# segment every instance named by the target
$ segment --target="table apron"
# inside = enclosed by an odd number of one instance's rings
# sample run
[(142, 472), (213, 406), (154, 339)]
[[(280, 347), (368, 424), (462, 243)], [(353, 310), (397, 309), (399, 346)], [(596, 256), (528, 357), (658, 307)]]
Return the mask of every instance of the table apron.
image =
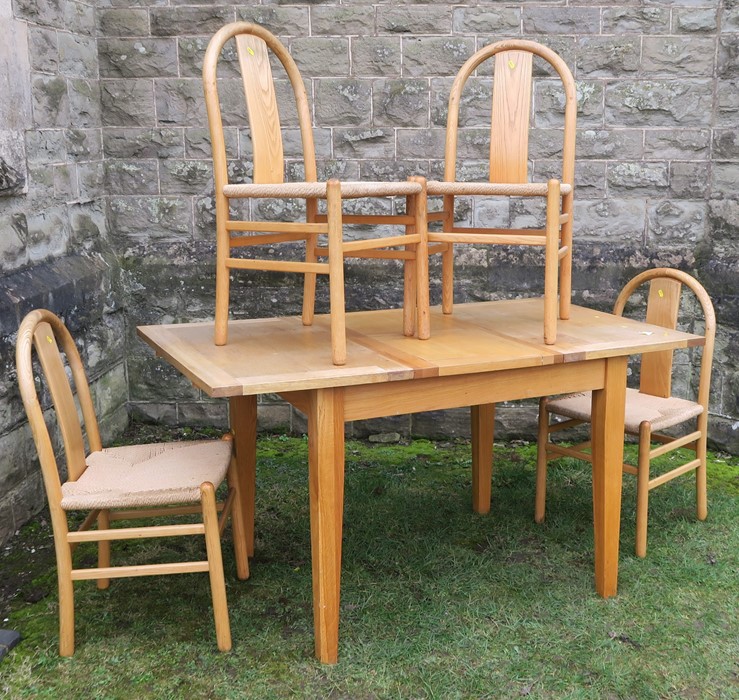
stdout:
[[(344, 420), (349, 421), (500, 402), (564, 393), (603, 389), (605, 382), (606, 358), (585, 361), (470, 374), (432, 377), (344, 387)], [(309, 391), (281, 392), (281, 397), (306, 414), (309, 410)]]

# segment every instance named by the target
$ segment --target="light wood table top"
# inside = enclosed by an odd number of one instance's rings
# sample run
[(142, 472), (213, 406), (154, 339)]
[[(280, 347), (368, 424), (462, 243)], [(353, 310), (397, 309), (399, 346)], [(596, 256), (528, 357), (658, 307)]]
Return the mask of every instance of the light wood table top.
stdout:
[(541, 334), (542, 299), (525, 299), (519, 300), (455, 305), (453, 315), (442, 315), (439, 309), (432, 309), (432, 337), (423, 341), (401, 335), (401, 310), (358, 312), (347, 314), (348, 360), (342, 367), (332, 365), (328, 316), (317, 316), (313, 326), (303, 327), (298, 316), (229, 322), (229, 344), (217, 348), (213, 343), (213, 322), (144, 326), (137, 328), (139, 336), (209, 396), (222, 397), (305, 390), (494, 371), (604, 358), (701, 344), (703, 338), (646, 324), (573, 305), (570, 320), (560, 321), (556, 345), (544, 346)]

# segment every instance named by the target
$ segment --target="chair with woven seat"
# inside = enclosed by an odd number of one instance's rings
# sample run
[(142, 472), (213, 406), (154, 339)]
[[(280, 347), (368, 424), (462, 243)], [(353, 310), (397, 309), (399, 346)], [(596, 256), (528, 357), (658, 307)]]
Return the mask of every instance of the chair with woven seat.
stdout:
[[(428, 181), (427, 196), (443, 196), (442, 210), (429, 215), (428, 222), (441, 221), (441, 231), (428, 230), (429, 253), (442, 253), (442, 311), (451, 315), (453, 308), (454, 245), (461, 243), (543, 247), (544, 251), (544, 342), (552, 345), (556, 340), (557, 318), (568, 319), (570, 311), (576, 110), (576, 93), (574, 79), (566, 64), (554, 51), (536, 42), (525, 40), (505, 40), (486, 46), (469, 58), (458, 72), (451, 89), (448, 105), (443, 181)], [(488, 183), (459, 181), (457, 177), (458, 142), (460, 135), (460, 109), (468, 79), (486, 61), (492, 57), (494, 61)], [(531, 117), (534, 56), (541, 58), (549, 70), (553, 69), (562, 82), (564, 117), (561, 133), (561, 147), (552, 149), (560, 154), (557, 175), (541, 182), (529, 179), (529, 134)], [(520, 197), (541, 199), (545, 206), (543, 228), (497, 228), (482, 226), (464, 226), (455, 222), (455, 197), (472, 197), (478, 204), (481, 198)]]
[[(196, 572), (209, 573), (218, 649), (226, 651), (232, 647), (220, 539), (230, 515), (238, 578), (245, 579), (249, 576), (244, 517), (230, 435), (222, 440), (190, 441), (103, 448), (87, 377), (74, 341), (63, 322), (49, 310), (34, 310), (25, 317), (19, 329), (16, 348), (16, 366), (20, 391), (38, 453), (54, 532), (59, 597), (60, 655), (71, 656), (75, 648), (73, 582), (95, 578), (99, 589), (107, 588), (112, 578)], [(176, 536), (204, 536), (206, 557), (199, 561), (111, 566), (111, 541)], [(50, 394), (63, 447), (67, 478), (62, 482), (49, 426), (38, 397), (34, 356)], [(110, 527), (113, 521), (178, 516), (198, 513), (200, 522)], [(75, 569), (72, 556), (78, 543), (98, 542), (98, 567)], [(68, 512), (89, 512), (77, 531), (70, 531)], [(223, 503), (216, 503), (216, 487), (227, 480), (229, 491)], [(67, 376), (63, 355), (72, 377)], [(82, 420), (75, 400), (76, 393)], [(85, 433), (89, 449), (85, 450)]]
[[(408, 336), (429, 337), (426, 235), (426, 204), (423, 178), (413, 177), (404, 182), (362, 182), (318, 181), (310, 109), (303, 80), (295, 63), (283, 44), (263, 26), (244, 22), (235, 22), (222, 27), (211, 39), (204, 59), (203, 78), (212, 149), (215, 186), (217, 251), (214, 343), (221, 346), (227, 343), (230, 270), (243, 269), (304, 274), (302, 321), (305, 326), (313, 324), (317, 274), (328, 274), (329, 282), (332, 360), (337, 366), (346, 363), (344, 257), (389, 258), (404, 261), (403, 333)], [(230, 183), (217, 67), (228, 42), (234, 38), (250, 127), (252, 182)], [(276, 91), (270, 63), (270, 53), (285, 70), (294, 97), (301, 140), (304, 171), (302, 182), (285, 182), (286, 165)], [(274, 200), (283, 204), (291, 199), (305, 201), (305, 221), (266, 221), (253, 210), (250, 221), (232, 210), (241, 200)], [(401, 197), (405, 199), (405, 213), (368, 215), (343, 213), (343, 199)], [(285, 260), (256, 255), (250, 258), (233, 256), (233, 249), (305, 241), (305, 260)], [(344, 241), (343, 226), (347, 224), (393, 225), (405, 227), (401, 235)], [(235, 93), (236, 85), (222, 84), (224, 99)], [(318, 200), (326, 200), (326, 214), (319, 213)], [(327, 245), (319, 245), (319, 235), (327, 237)]]
[[(614, 315), (622, 315), (627, 301), (640, 286), (649, 282), (646, 322), (657, 326), (676, 329), (683, 285), (692, 291), (703, 311), (705, 342), (702, 351), (698, 389), (695, 400), (672, 396), (673, 351), (646, 353), (640, 359), (640, 389), (626, 388), (625, 432), (638, 437), (638, 460), (636, 465), (623, 464), (624, 472), (637, 475), (636, 534), (636, 555), (643, 558), (646, 554), (649, 491), (691, 470), (696, 473), (696, 511), (699, 521), (707, 517), (706, 474), (706, 455), (708, 404), (715, 333), (715, 316), (711, 300), (703, 287), (691, 276), (678, 270), (660, 268), (642, 272), (631, 280), (619, 294), (614, 309)], [(553, 443), (550, 434), (591, 422), (591, 393), (587, 392), (560, 397), (545, 397), (540, 400), (539, 417), (535, 521), (543, 523), (545, 512), (547, 461), (564, 455), (592, 462), (589, 441), (570, 447)], [(650, 477), (650, 461), (682, 447), (690, 449), (696, 457), (658, 475)], [(695, 429), (677, 437), (662, 433), (665, 429), (675, 428), (695, 420)], [(565, 418), (550, 424), (552, 414)], [(660, 443), (654, 449), (651, 443)]]

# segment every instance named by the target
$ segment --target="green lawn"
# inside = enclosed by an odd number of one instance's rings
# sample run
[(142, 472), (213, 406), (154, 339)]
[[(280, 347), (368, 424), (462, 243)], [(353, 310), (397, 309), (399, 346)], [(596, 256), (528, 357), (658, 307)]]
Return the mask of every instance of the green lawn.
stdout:
[[(58, 658), (56, 585), (48, 525), (41, 519), (26, 528), (2, 555), (3, 571), (29, 570), (0, 627), (19, 630), (25, 639), (0, 664), (0, 692), (11, 698), (369, 698), (739, 698), (738, 532), (739, 458), (712, 454), (709, 470), (709, 518), (703, 523), (695, 521), (693, 479), (685, 477), (652, 493), (647, 559), (639, 560), (633, 555), (635, 479), (625, 476), (618, 597), (603, 601), (594, 591), (590, 478), (588, 466), (568, 459), (551, 468), (546, 522), (538, 527), (533, 521), (535, 445), (496, 445), (492, 512), (485, 517), (471, 513), (470, 444), (415, 441), (406, 446), (348, 442), (339, 664), (324, 667), (313, 658), (309, 519), (307, 485), (307, 440), (266, 436), (259, 441), (256, 553), (248, 582), (236, 580), (230, 546), (224, 547), (234, 650), (226, 655), (216, 651), (206, 575), (119, 579), (102, 593), (90, 582), (77, 583), (77, 651), (72, 659)], [(120, 545), (118, 560), (136, 561), (155, 550), (162, 558), (179, 554), (183, 543)], [(79, 554), (92, 559), (90, 548)]]

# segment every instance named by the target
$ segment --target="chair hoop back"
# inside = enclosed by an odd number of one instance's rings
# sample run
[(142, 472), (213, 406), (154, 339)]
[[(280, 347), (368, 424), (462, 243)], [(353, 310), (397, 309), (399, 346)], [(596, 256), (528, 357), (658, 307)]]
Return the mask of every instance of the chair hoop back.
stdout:
[(37, 447), (44, 479), (50, 501), (61, 483), (49, 432), (38, 397), (33, 366), (33, 353), (35, 349), (50, 392), (64, 446), (69, 481), (77, 480), (85, 469), (85, 447), (82, 428), (72, 388), (62, 361), (61, 352), (66, 356), (82, 413), (90, 451), (102, 449), (99, 430), (86, 375), (79, 353), (71, 336), (61, 320), (51, 312), (43, 309), (33, 311), (26, 316), (19, 329), (16, 347), (16, 363), (20, 392)]
[(448, 109), (445, 155), (445, 181), (453, 182), (456, 178), (457, 145), (459, 121), (459, 110), (463, 89), (470, 75), (487, 59), (495, 57), (493, 97), (493, 116), (491, 128), (490, 182), (513, 183), (527, 182), (528, 136), (531, 100), (533, 55), (542, 58), (552, 66), (561, 79), (564, 91), (564, 121), (561, 182), (574, 185), (575, 134), (577, 103), (575, 81), (566, 63), (554, 51), (534, 41), (522, 40), (507, 40), (491, 44), (479, 50), (468, 59), (459, 71), (451, 88)]
[(229, 40), (235, 38), (244, 87), (253, 147), (255, 183), (280, 183), (284, 181), (284, 158), (277, 104), (268, 54), (273, 53), (285, 69), (294, 94), (301, 136), (306, 182), (316, 182), (317, 174), (310, 108), (304, 84), (296, 64), (283, 44), (270, 32), (261, 26), (246, 22), (233, 22), (222, 27), (210, 40), (203, 63), (203, 81), (213, 156), (216, 196), (219, 197), (223, 187), (228, 184), (227, 162), (221, 108), (218, 91), (217, 66), (223, 48)]
[[(709, 296), (701, 284), (691, 276), (681, 271), (669, 268), (656, 268), (642, 273), (633, 278), (621, 291), (614, 306), (614, 314), (622, 315), (627, 301), (636, 289), (646, 282), (650, 283), (645, 322), (675, 330), (677, 324), (680, 300), (683, 284), (691, 290), (701, 305), (705, 320), (705, 343), (702, 354), (698, 401), (706, 412), (709, 391), (716, 323), (714, 309)], [(671, 396), (671, 383), (673, 351), (663, 351), (651, 353), (645, 353), (641, 360), (640, 392), (664, 398)]]

